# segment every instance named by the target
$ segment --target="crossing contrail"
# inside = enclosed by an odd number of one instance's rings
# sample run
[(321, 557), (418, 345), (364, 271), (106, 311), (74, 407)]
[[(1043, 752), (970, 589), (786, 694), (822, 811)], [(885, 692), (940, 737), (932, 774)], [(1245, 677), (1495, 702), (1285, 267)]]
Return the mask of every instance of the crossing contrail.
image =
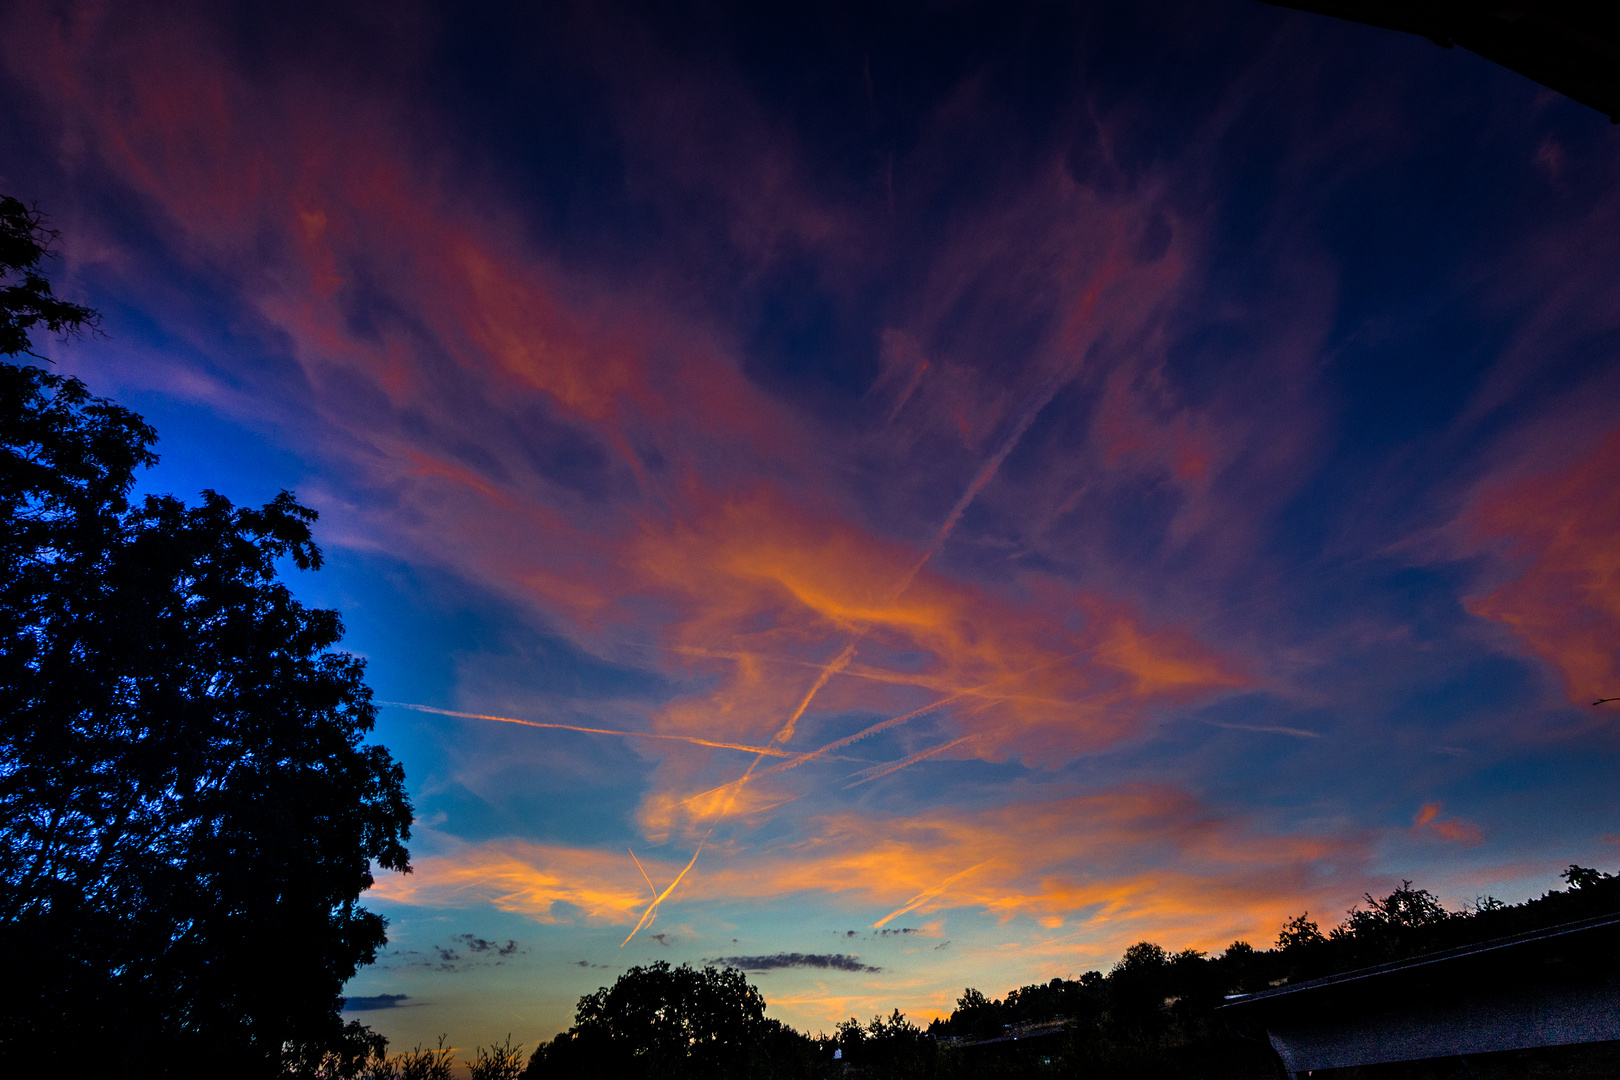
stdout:
[(621, 944), (621, 948), (631, 940), (639, 930), (649, 923), (661, 904), (676, 887), (695, 863), (705, 843), (714, 830), (712, 826), (710, 831), (699, 843), (691, 859), (666, 889), (655, 897), (653, 901), (645, 911), (635, 927)]
[(648, 885), (652, 895), (656, 899), (658, 892), (657, 888), (652, 883), (643, 866), (635, 855), (632, 849), (627, 847), (627, 851), (631, 854), (633, 860), (637, 866)]

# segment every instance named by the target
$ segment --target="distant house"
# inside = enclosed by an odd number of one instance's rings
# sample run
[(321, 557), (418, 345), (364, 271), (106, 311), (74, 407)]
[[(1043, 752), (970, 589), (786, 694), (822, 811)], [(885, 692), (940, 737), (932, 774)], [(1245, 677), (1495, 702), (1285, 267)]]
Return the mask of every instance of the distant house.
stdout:
[(1523, 1058), (1525, 1051), (1538, 1051), (1563, 1076), (1620, 1077), (1620, 915), (1608, 915), (1231, 998), (1218, 1012), (1240, 1034), (1269, 1042), (1287, 1076), (1299, 1078), (1318, 1070), (1358, 1068), (1361, 1077), (1401, 1074), (1397, 1063), (1461, 1058), (1459, 1076), (1511, 1075), (1503, 1056)]

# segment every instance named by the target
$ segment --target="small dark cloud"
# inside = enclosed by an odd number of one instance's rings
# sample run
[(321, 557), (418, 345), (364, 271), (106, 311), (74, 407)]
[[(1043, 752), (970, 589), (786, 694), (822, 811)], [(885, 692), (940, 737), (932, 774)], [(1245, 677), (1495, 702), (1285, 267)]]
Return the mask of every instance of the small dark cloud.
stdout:
[(504, 957), (516, 954), (519, 949), (518, 943), (509, 939), (504, 945), (469, 934), (463, 934), (457, 936), (454, 940), (461, 942), (466, 949), (475, 954), (492, 953), (497, 956)]
[(395, 1008), (408, 999), (408, 995), (400, 994), (383, 994), (372, 996), (362, 996), (350, 997), (345, 1000), (344, 1011), (353, 1012)]
[(951, 944), (950, 940), (946, 940), (935, 946), (933, 951), (937, 951), (945, 949)]
[[(871, 931), (869, 936), (873, 938), (886, 938), (891, 936), (912, 935), (922, 933), (921, 928), (902, 927), (898, 928), (887, 928)], [(835, 934), (839, 934), (846, 939), (856, 938), (863, 933), (858, 930), (846, 930), (841, 932), (833, 931)]]
[(743, 969), (749, 971), (761, 971), (795, 967), (828, 969), (872, 973), (881, 972), (881, 968), (862, 964), (857, 957), (845, 954), (821, 954), (779, 953), (763, 956), (721, 957), (706, 961)]
[(667, 947), (671, 944), (671, 940), (663, 933), (650, 935), (650, 940), (656, 941), (662, 946)]
[(467, 971), (477, 968), (503, 965), (507, 958), (529, 953), (519, 942), (509, 939), (503, 943), (482, 938), (472, 934), (464, 933), (452, 936), (448, 944), (428, 946), (426, 953), (414, 949), (391, 951), (384, 954), (378, 968), (420, 967), (439, 972), (452, 973)]
[(575, 962), (579, 967), (586, 968), (590, 967), (590, 963), (585, 960), (580, 960)]

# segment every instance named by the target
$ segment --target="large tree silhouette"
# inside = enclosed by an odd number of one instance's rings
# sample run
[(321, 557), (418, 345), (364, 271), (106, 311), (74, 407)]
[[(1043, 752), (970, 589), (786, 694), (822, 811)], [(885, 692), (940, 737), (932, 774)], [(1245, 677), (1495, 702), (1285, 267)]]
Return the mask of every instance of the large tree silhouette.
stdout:
[[(154, 432), (136, 414), (90, 394), (81, 382), (37, 367), (0, 362), (0, 922), (0, 1067), (13, 1076), (30, 1067), (125, 1076), (347, 1074), (379, 1039), (340, 1018), (342, 984), (384, 944), (384, 919), (357, 905), (375, 865), (406, 871), (410, 812), (400, 768), (383, 748), (362, 743), (375, 718), (360, 659), (331, 650), (343, 633), (337, 612), (303, 608), (276, 577), (278, 559), (312, 570), (322, 562), (309, 530), (316, 515), (285, 492), (261, 509), (238, 508), (210, 490), (195, 507), (168, 496), (129, 500), (138, 470), (154, 463)], [(72, 332), (95, 314), (54, 297), (41, 269), (52, 235), (21, 202), (0, 199), (0, 353), (32, 355), (30, 328)]]
[(613, 984), (579, 1000), (574, 1027), (537, 1049), (524, 1076), (532, 1080), (599, 1080), (603, 1077), (718, 1080), (808, 1076), (817, 1057), (810, 1040), (764, 1015), (765, 1001), (739, 970), (657, 963), (630, 969)]

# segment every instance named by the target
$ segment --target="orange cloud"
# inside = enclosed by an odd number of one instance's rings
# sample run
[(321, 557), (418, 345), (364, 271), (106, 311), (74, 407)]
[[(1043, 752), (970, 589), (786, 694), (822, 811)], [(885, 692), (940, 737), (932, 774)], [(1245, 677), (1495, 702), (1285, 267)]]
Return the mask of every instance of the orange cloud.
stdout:
[[(882, 539), (760, 487), (748, 496), (688, 498), (692, 512), (678, 520), (644, 524), (613, 562), (624, 572), (615, 586), (659, 598), (671, 613), (663, 631), (673, 653), (711, 682), (705, 692), (677, 699), (658, 713), (658, 729), (726, 741), (792, 739), (809, 717), (855, 711), (890, 715), (868, 733), (922, 719), (957, 730), (953, 751), (999, 760), (1014, 752), (1041, 763), (1103, 746), (1137, 730), (1147, 710), (1247, 684), (1239, 667), (1174, 626), (1149, 629), (1126, 607), (1053, 582), (1031, 579), (1016, 597), (970, 585), (921, 566), (915, 548)], [(758, 771), (757, 778), (715, 786), (710, 771), (684, 759), (663, 770), (657, 791), (644, 802), (640, 824), (652, 837), (663, 837), (671, 827), (703, 832), (717, 807), (747, 788), (848, 744), (849, 736)], [(755, 790), (748, 798), (757, 805), (782, 797)]]
[(1440, 820), (1438, 816), (1441, 810), (1441, 804), (1424, 804), (1414, 819), (1412, 831), (1416, 835), (1430, 835), (1446, 841), (1472, 847), (1483, 843), (1483, 835), (1478, 826), (1455, 818)]
[[(671, 638), (698, 664), (709, 650), (727, 654), (707, 669), (730, 673), (726, 687), (711, 696), (671, 706), (664, 718), (677, 729), (735, 722), (738, 730), (771, 731), (795, 715), (809, 688), (818, 687), (826, 709), (883, 708), (902, 701), (906, 686), (926, 688), (941, 696), (968, 690), (995, 707), (985, 722), (1001, 726), (1003, 736), (1040, 729), (1069, 746), (1097, 746), (1118, 735), (1143, 704), (1153, 699), (1186, 700), (1190, 695), (1244, 685), (1230, 663), (1175, 628), (1147, 631), (1126, 609), (1047, 581), (1035, 583), (1045, 602), (1015, 601), (924, 570), (901, 595), (894, 591), (916, 562), (916, 550), (861, 533), (836, 519), (815, 517), (767, 488), (748, 497), (719, 500), (678, 524), (643, 531), (621, 559), (647, 586), (678, 602), (680, 615), (671, 625)], [(853, 668), (840, 675), (850, 633), (863, 635), (863, 655), (925, 656), (885, 684), (882, 667)], [(829, 667), (804, 675), (797, 693), (773, 660), (798, 660), (812, 649), (829, 658)]]
[[(1095, 949), (1159, 933), (1198, 947), (1214, 947), (1241, 935), (1265, 942), (1299, 907), (1337, 903), (1359, 887), (1370, 851), (1365, 837), (1269, 833), (1244, 820), (1215, 814), (1184, 792), (1161, 786), (1135, 785), (1096, 795), (1015, 804), (981, 811), (942, 809), (906, 818), (841, 812), (811, 820), (806, 839), (755, 851), (734, 843), (708, 853), (709, 869), (680, 880), (680, 895), (704, 903), (746, 901), (784, 903), (809, 894), (882, 922), (904, 912), (971, 908), (1001, 919), (1030, 918), (1049, 930), (1072, 924), (1076, 938), (1051, 940), (1049, 949)], [(384, 895), (399, 902), (451, 906), (483, 902), (553, 921), (560, 900), (576, 905), (587, 920), (633, 925), (646, 909), (645, 880), (626, 854), (511, 841), (491, 841), (420, 860), (412, 877), (389, 881)], [(662, 863), (647, 872), (674, 881), (683, 867)]]
[(1525, 564), (1519, 578), (1467, 603), (1470, 612), (1509, 626), (1531, 651), (1559, 673), (1569, 701), (1586, 706), (1597, 698), (1620, 694), (1620, 542), (1620, 430), (1612, 431), (1583, 458), (1558, 471), (1497, 486), (1483, 494), (1469, 522), (1477, 539), (1507, 542), (1509, 555)]
[[(460, 907), (486, 903), (548, 924), (566, 917), (565, 912), (578, 911), (585, 919), (614, 923), (633, 923), (645, 902), (635, 861), (622, 854), (555, 845), (517, 843), (455, 847), (447, 854), (417, 859), (411, 875), (382, 875), (370, 891), (371, 896), (401, 904)], [(672, 877), (677, 871), (653, 862), (660, 875)]]

